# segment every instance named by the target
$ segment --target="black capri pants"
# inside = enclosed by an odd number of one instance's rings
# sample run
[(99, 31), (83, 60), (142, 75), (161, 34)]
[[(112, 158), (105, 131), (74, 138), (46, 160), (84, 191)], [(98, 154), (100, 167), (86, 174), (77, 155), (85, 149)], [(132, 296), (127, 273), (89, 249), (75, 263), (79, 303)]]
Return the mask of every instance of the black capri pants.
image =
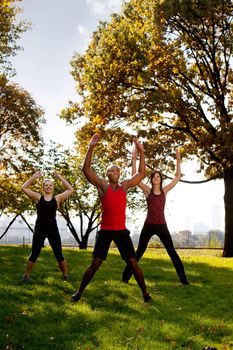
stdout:
[[(144, 224), (140, 235), (138, 247), (136, 251), (136, 258), (138, 262), (142, 257), (152, 236), (157, 235), (160, 239), (164, 246), (168, 254), (171, 259), (173, 264), (180, 279), (181, 280), (186, 280), (186, 277), (182, 261), (181, 260), (174, 247), (172, 239), (169, 231), (166, 224)], [(128, 281), (132, 275), (132, 272), (129, 266), (127, 265), (124, 271), (122, 276), (122, 280)]]
[(37, 229), (36, 229), (34, 234), (33, 237), (32, 246), (32, 250), (31, 254), (28, 259), (29, 260), (35, 263), (39, 255), (44, 244), (45, 239), (48, 238), (49, 243), (58, 262), (61, 262), (65, 260), (63, 255), (62, 252), (62, 248), (60, 235), (58, 230), (55, 230), (51, 232), (47, 233), (47, 234)]

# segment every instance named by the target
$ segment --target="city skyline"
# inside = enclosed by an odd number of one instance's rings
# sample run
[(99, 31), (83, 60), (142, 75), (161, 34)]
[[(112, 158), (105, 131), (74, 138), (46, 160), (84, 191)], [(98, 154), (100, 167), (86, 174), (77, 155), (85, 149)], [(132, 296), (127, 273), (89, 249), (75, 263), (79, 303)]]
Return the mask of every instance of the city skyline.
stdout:
[[(9, 230), (6, 234), (2, 239), (1, 243), (6, 244), (11, 238), (9, 237), (17, 237), (16, 243), (22, 243), (23, 239), (27, 243), (31, 243), (32, 239), (32, 233), (29, 229), (26, 224), (22, 219), (23, 218), (18, 217), (9, 229)], [(209, 227), (205, 224), (201, 222), (194, 222), (192, 228), (188, 227), (180, 227), (180, 229), (171, 231), (172, 235), (185, 231), (190, 231), (192, 235), (197, 234), (207, 234), (210, 230), (215, 230), (223, 232), (219, 227)], [(59, 230), (62, 240), (67, 240), (70, 238), (74, 239), (68, 227), (67, 227), (65, 219), (59, 214), (57, 217), (58, 226)], [(127, 222), (127, 226), (132, 234), (130, 235), (140, 234), (141, 229), (143, 224), (143, 215), (141, 220), (131, 221), (129, 216)], [(10, 221), (9, 217), (5, 216), (0, 218), (0, 237), (8, 225)], [(36, 215), (27, 217), (27, 219), (32, 227), (33, 229), (35, 223)], [(79, 223), (77, 219), (73, 220), (74, 228), (75, 226), (78, 233), (79, 231)], [(95, 235), (96, 229), (92, 231), (91, 236)], [(84, 221), (84, 228), (85, 224), (86, 219)], [(87, 221), (86, 224), (87, 227)]]

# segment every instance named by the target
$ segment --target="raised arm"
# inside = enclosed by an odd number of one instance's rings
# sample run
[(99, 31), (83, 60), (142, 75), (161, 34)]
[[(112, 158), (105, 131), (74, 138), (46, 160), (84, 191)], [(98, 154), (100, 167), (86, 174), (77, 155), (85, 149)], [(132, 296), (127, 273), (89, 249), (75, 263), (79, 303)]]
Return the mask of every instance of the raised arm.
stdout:
[(21, 187), (22, 191), (29, 197), (35, 201), (39, 201), (41, 196), (41, 194), (30, 189), (29, 186), (33, 183), (35, 179), (40, 178), (38, 177), (42, 176), (42, 172), (40, 171), (36, 171)]
[(83, 167), (82, 169), (88, 181), (92, 184), (97, 187), (101, 187), (102, 185), (102, 180), (99, 178), (91, 167), (92, 157), (94, 149), (99, 140), (99, 135), (97, 134), (95, 134), (90, 141), (89, 145), (88, 150), (85, 157)]
[[(137, 173), (136, 166), (137, 159), (138, 155), (138, 149), (135, 144), (134, 148), (133, 146), (132, 155), (132, 176), (133, 176)], [(147, 185), (142, 182), (144, 181), (140, 181), (138, 185), (139, 188), (143, 191), (146, 196), (149, 194), (150, 190), (149, 186), (147, 186)]]
[(137, 172), (136, 168), (136, 164), (138, 156), (138, 150), (135, 144), (132, 151), (132, 175), (133, 177), (136, 173)]
[[(125, 191), (126, 190), (139, 184), (142, 179), (144, 178), (145, 174), (145, 162), (143, 145), (137, 140), (135, 140), (134, 143), (136, 148), (137, 148), (139, 155), (139, 162), (138, 171), (133, 174), (132, 175), (131, 179), (123, 181), (122, 186), (125, 187)], [(136, 158), (135, 161), (136, 163)], [(136, 168), (136, 164), (135, 167)], [(134, 170), (136, 171), (136, 169)]]
[(167, 185), (163, 188), (163, 190), (165, 193), (165, 194), (173, 188), (179, 181), (181, 177), (181, 158), (180, 153), (178, 147), (176, 150), (176, 173), (174, 179)]
[(62, 183), (66, 189), (65, 191), (55, 196), (58, 206), (60, 203), (61, 202), (67, 199), (74, 191), (73, 187), (71, 185), (67, 180), (63, 178), (61, 174), (55, 171), (54, 173), (55, 177), (59, 179)]

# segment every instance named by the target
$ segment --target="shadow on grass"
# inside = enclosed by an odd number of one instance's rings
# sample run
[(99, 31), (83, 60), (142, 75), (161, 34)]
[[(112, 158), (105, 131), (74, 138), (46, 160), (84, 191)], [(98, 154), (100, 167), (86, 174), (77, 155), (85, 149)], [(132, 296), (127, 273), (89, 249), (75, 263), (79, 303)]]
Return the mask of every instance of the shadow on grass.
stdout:
[(92, 258), (91, 251), (80, 251), (76, 249), (65, 249), (64, 254), (69, 264), (70, 278), (68, 282), (63, 282), (56, 261), (50, 248), (44, 248), (32, 273), (29, 283), (22, 283), (21, 278), (31, 248), (0, 246), (0, 263), (1, 269), (0, 292), (0, 318), (1, 326), (0, 349), (7, 349), (62, 349), (66, 350), (81, 349), (138, 349), (142, 350), (153, 349), (193, 349), (200, 350), (204, 347), (210, 345), (226, 350), (233, 348), (233, 323), (232, 276), (233, 272), (232, 259), (205, 256), (201, 258), (181, 256), (191, 285), (185, 286), (180, 284), (172, 263), (166, 255), (145, 254), (140, 263), (145, 275), (146, 281), (154, 301), (145, 305), (141, 293), (133, 277), (127, 285), (120, 281), (125, 264), (116, 251), (110, 251), (107, 259), (100, 268), (85, 291), (82, 300), (74, 305), (69, 298), (77, 288), (84, 272)]

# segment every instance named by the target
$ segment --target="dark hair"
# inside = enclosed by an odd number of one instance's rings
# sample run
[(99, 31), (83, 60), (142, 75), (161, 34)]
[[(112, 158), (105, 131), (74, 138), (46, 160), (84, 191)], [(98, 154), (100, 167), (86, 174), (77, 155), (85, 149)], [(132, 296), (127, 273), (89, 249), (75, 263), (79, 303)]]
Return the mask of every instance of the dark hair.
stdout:
[(155, 171), (151, 173), (150, 178), (151, 183), (152, 185), (152, 181), (156, 173), (158, 173), (160, 177), (161, 180), (160, 185), (160, 190), (162, 190), (163, 177), (161, 172), (159, 170), (155, 170)]

